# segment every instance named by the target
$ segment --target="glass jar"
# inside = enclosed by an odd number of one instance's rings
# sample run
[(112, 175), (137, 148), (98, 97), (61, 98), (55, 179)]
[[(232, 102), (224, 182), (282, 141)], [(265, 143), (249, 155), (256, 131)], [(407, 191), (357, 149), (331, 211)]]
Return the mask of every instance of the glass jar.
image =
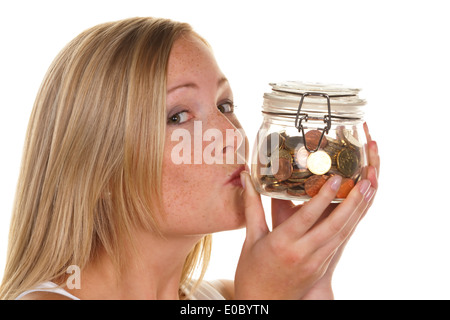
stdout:
[(252, 178), (258, 192), (271, 197), (305, 202), (316, 195), (327, 179), (334, 175), (340, 175), (343, 179), (339, 190), (333, 202), (342, 202), (356, 183), (366, 177), (368, 164), (367, 153), (367, 142), (363, 127), (363, 121), (365, 100), (358, 97), (359, 89), (327, 84), (295, 82), (284, 82), (282, 83), (271, 83), (272, 91), (264, 94), (264, 101), (262, 109), (263, 121), (257, 136), (252, 155)]

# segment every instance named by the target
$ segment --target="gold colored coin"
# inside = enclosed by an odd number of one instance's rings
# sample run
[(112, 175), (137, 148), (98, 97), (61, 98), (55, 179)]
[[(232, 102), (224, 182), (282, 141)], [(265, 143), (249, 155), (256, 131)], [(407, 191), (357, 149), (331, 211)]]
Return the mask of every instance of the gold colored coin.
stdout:
[(353, 150), (349, 148), (344, 148), (346, 149), (341, 150), (337, 156), (337, 167), (340, 172), (346, 177), (348, 178), (352, 176), (356, 171), (358, 168), (359, 164), (359, 160), (357, 155), (354, 150)]
[(307, 165), (309, 170), (314, 174), (318, 175), (322, 175), (326, 173), (330, 170), (332, 163), (330, 156), (325, 152), (323, 151), (316, 151), (318, 152), (311, 153), (308, 158), (307, 161)]
[(362, 144), (359, 142), (357, 138), (353, 136), (352, 132), (349, 130), (345, 130), (343, 134), (344, 138), (345, 141), (351, 146), (355, 148), (362, 148)]

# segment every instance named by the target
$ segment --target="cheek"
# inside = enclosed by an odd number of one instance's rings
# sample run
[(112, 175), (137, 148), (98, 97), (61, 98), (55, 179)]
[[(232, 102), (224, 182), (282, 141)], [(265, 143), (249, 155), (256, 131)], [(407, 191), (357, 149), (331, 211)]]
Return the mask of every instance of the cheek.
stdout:
[(179, 210), (187, 207), (192, 210), (192, 206), (197, 203), (199, 203), (199, 195), (205, 190), (202, 190), (202, 173), (199, 169), (198, 172), (193, 172), (191, 165), (177, 165), (168, 163), (163, 166), (163, 173), (162, 184), (164, 205), (168, 214), (174, 214)]
[(171, 224), (181, 224), (188, 227), (188, 224), (194, 223), (200, 219), (207, 219), (209, 209), (213, 204), (210, 195), (217, 193), (216, 187), (210, 177), (213, 177), (212, 166), (204, 165), (182, 164), (174, 164), (171, 158), (171, 152), (172, 145), (168, 144), (164, 157), (162, 177), (162, 186), (163, 200), (166, 217), (167, 222)]
[(243, 225), (243, 212), (242, 189), (224, 184), (228, 173), (234, 169), (225, 164), (221, 165), (197, 164), (175, 164), (171, 158), (171, 149), (178, 144), (169, 140), (166, 144), (164, 156), (162, 179), (163, 202), (166, 216), (163, 222), (166, 232), (189, 233), (208, 233), (238, 228)]

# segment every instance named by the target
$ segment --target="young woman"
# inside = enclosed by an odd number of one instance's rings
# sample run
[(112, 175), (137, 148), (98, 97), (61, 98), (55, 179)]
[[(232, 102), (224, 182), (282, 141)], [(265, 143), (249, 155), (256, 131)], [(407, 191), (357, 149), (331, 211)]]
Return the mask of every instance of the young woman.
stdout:
[[(82, 33), (66, 46), (51, 65), (38, 94), (30, 120), (12, 219), (7, 262), (0, 292), (1, 299), (232, 299), (321, 299), (333, 297), (331, 285), (332, 275), (346, 242), (372, 202), (378, 184), (379, 160), (376, 144), (368, 134), (370, 163), (367, 179), (359, 182), (340, 206), (330, 204), (341, 182), (338, 176), (329, 179), (317, 196), (303, 206), (294, 206), (290, 201), (272, 200), (273, 230), (269, 233), (260, 199), (240, 158), (245, 157), (248, 143), (233, 112), (233, 96), (229, 83), (219, 68), (207, 43), (186, 24), (163, 19), (133, 18), (96, 26)], [(199, 264), (204, 275), (211, 248), (211, 233), (245, 227), (247, 234), (234, 281), (207, 282), (190, 278), (193, 271)], [(180, 131), (194, 138), (200, 125), (202, 134), (210, 129), (225, 133), (230, 130), (236, 133), (230, 142), (217, 141), (211, 156), (225, 161), (193, 161), (189, 164), (174, 161), (174, 151), (181, 141), (175, 138)], [(73, 270), (80, 269), (79, 286), (68, 286)], [(200, 149), (211, 148), (211, 142), (203, 142)], [(191, 159), (195, 159), (197, 150), (187, 148), (191, 153)]]

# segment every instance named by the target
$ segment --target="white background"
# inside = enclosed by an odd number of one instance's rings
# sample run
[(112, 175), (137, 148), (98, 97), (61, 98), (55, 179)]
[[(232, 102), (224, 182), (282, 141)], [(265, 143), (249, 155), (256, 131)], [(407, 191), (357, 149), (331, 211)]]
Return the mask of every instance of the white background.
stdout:
[[(0, 277), (3, 273), (10, 216), (26, 127), (37, 90), (50, 63), (64, 45), (85, 29), (103, 22), (136, 16), (155, 16), (188, 22), (211, 43), (220, 66), (232, 84), (238, 115), (252, 143), (261, 121), (260, 109), (264, 92), (269, 90), (268, 83), (273, 81), (296, 80), (338, 83), (364, 88), (361, 95), (367, 99), (366, 118), (373, 137), (378, 143), (382, 160), (380, 188), (374, 205), (352, 238), (335, 273), (334, 286), (336, 299), (450, 299), (450, 269), (450, 212), (448, 208), (449, 158), (448, 120), (450, 103), (450, 61), (448, 2), (435, 0), (419, 1), (284, 1), (233, 1), (176, 1), (172, 0), (142, 1), (21, 1), (3, 1), (0, 7), (0, 139), (1, 146), (0, 169)], [(232, 279), (245, 232), (239, 230), (215, 235), (212, 259), (207, 279), (224, 278)], [(270, 201), (264, 197), (264, 203), (267, 208)]]

